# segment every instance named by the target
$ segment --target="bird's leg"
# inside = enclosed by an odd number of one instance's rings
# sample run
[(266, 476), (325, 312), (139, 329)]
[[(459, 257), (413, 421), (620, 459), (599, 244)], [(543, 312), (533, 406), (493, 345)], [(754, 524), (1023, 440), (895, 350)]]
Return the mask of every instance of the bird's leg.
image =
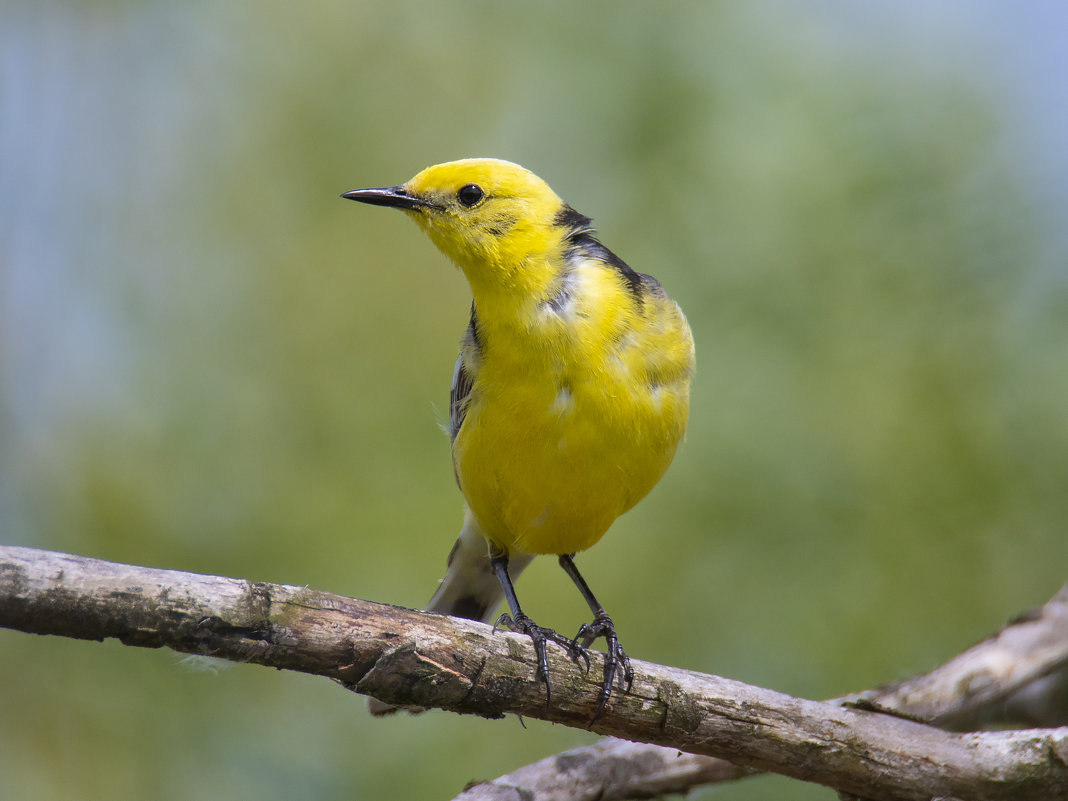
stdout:
[(493, 628), (504, 627), (513, 631), (525, 634), (531, 638), (537, 658), (536, 677), (545, 684), (547, 706), (550, 700), (550, 691), (546, 642), (551, 641), (563, 647), (575, 662), (581, 657), (585, 662), (587, 673), (590, 667), (589, 657), (585, 650), (575, 641), (561, 635), (551, 629), (538, 626), (523, 612), (518, 602), (512, 582), (508, 572), (508, 554), (501, 553), (490, 556), (492, 568), (502, 588), (510, 613), (501, 614)]
[[(581, 639), (581, 644), (584, 649), (589, 647), (597, 637), (604, 637), (607, 644), (607, 651), (604, 672), (604, 678), (597, 707), (591, 723), (601, 715), (611, 694), (613, 684), (618, 674), (625, 692), (629, 692), (633, 682), (634, 674), (629, 657), (619, 644), (613, 621), (593, 594), (585, 580), (579, 572), (573, 560), (573, 554), (564, 554), (559, 556), (559, 563), (575, 584), (586, 601), (594, 615), (592, 623), (582, 625), (575, 637), (576, 644)], [(621, 666), (622, 674), (618, 673)]]

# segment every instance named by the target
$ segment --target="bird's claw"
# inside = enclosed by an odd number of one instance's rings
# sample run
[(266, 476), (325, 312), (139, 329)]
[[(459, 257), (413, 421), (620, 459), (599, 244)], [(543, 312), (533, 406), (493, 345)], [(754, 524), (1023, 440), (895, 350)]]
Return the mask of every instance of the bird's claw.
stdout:
[(630, 691), (634, 678), (634, 674), (630, 659), (619, 643), (613, 622), (607, 614), (599, 613), (592, 622), (581, 626), (573, 642), (577, 645), (581, 639), (581, 646), (585, 651), (598, 637), (604, 637), (607, 645), (603, 681), (596, 709), (591, 724), (600, 717), (611, 695), (613, 685), (618, 675), (621, 687), (626, 694)]
[(530, 637), (535, 651), (537, 663), (536, 672), (536, 679), (542, 681), (545, 687), (547, 706), (551, 699), (551, 693), (548, 675), (548, 663), (546, 643), (550, 641), (565, 649), (572, 660), (577, 663), (581, 658), (585, 663), (586, 673), (590, 671), (591, 663), (587, 649), (577, 642), (577, 638), (573, 640), (557, 633), (554, 630), (536, 625), (527, 615), (519, 614), (515, 618), (506, 613), (498, 618), (493, 627), (495, 632), (500, 627), (514, 632), (525, 634)]

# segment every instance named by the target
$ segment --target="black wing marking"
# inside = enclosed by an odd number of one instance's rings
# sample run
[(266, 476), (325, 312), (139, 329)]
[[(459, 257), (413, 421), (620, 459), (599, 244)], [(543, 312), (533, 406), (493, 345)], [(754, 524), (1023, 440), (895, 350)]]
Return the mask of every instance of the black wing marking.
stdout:
[(449, 429), (450, 441), (454, 441), (463, 423), (466, 413), (466, 401), (472, 388), (472, 380), (464, 365), (462, 352), (458, 357), (455, 365), (450, 392), (450, 406)]
[(473, 376), (464, 359), (464, 353), (473, 350), (475, 355), (480, 353), (482, 346), (478, 323), (478, 319), (474, 303), (472, 302), (470, 322), (464, 336), (460, 354), (455, 364), (450, 391), (450, 407), (449, 430), (450, 440), (454, 441), (465, 419), (467, 408), (467, 401), (473, 386)]

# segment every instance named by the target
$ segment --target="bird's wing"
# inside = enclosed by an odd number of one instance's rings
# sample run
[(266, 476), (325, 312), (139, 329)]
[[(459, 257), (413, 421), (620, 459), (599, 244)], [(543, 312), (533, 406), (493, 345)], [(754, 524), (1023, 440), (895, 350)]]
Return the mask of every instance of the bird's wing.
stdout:
[[(466, 417), (469, 396), (472, 390), (482, 347), (478, 318), (475, 306), (472, 301), (470, 321), (462, 341), (460, 353), (455, 365), (450, 392), (450, 413), (449, 430), (450, 440), (454, 442)], [(465, 353), (469, 360), (465, 362)]]
[(472, 390), (472, 379), (465, 367), (462, 351), (456, 361), (450, 389), (450, 401), (449, 432), (450, 440), (454, 441), (463, 423), (466, 413), (466, 400)]

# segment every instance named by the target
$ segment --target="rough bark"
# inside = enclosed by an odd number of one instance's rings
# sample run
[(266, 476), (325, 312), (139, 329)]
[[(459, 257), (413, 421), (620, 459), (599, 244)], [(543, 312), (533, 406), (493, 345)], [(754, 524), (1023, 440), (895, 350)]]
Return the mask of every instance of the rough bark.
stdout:
[[(1044, 607), (1021, 614), (1001, 631), (926, 674), (835, 700), (913, 717), (957, 731), (992, 724), (1007, 726), (1055, 726), (1068, 724), (1068, 584)], [(701, 785), (732, 781), (759, 773), (722, 759), (680, 753), (674, 749), (606, 737), (597, 743), (532, 763), (501, 777), (466, 788), (455, 801), (496, 801), (500, 799), (536, 798), (540, 801), (617, 801), (686, 792)]]
[[(0, 625), (29, 632), (91, 639), (116, 638), (129, 645), (160, 647), (323, 675), (392, 704), (413, 704), (494, 718), (510, 713), (586, 728), (596, 705), (602, 657), (596, 655), (589, 676), (555, 647), (550, 653), (553, 704), (547, 706), (542, 686), (534, 680), (532, 647), (526, 638), (477, 623), (353, 599), (305, 588), (139, 567), (25, 548), (0, 547)], [(634, 660), (635, 678), (631, 693), (616, 695), (592, 729), (600, 733), (725, 759), (748, 768), (773, 771), (878, 801), (943, 797), (1023, 800), (1068, 797), (1068, 728), (960, 734), (869, 709), (801, 699), (727, 679)]]

